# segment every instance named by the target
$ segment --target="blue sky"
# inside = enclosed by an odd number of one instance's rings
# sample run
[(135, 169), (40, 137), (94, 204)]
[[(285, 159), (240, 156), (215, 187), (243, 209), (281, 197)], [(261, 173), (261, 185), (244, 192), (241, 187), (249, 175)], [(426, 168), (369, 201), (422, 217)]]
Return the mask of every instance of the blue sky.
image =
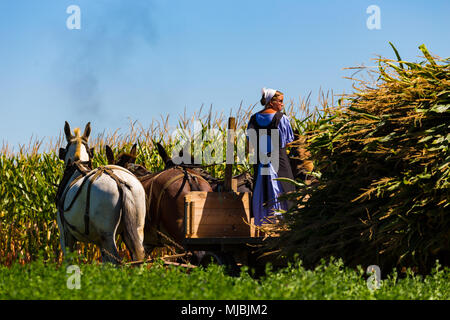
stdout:
[[(320, 88), (339, 94), (351, 91), (351, 81), (342, 78), (352, 73), (342, 68), (360, 65), (372, 65), (377, 55), (395, 58), (388, 42), (393, 42), (404, 60), (419, 60), (419, 45), (425, 43), (432, 53), (444, 57), (449, 57), (450, 1), (404, 1), (352, 0), (328, 1), (250, 0), (244, 1), (116, 0), (0, 0), (0, 140), (14, 147), (28, 143), (31, 137), (46, 138), (59, 136), (66, 119), (73, 126), (83, 127), (90, 120), (95, 135), (104, 131), (128, 132), (129, 120), (137, 120), (146, 128), (153, 120), (169, 114), (173, 125), (185, 108), (190, 115), (203, 104), (227, 115), (241, 104), (246, 107), (259, 102), (261, 87), (270, 87), (285, 92), (285, 101), (296, 100), (312, 92), (314, 96)], [(68, 30), (66, 8), (71, 5), (79, 5), (81, 12), (81, 30)], [(378, 5), (381, 11), (381, 30), (369, 30), (365, 23), (370, 16), (365, 10), (371, 5)]]

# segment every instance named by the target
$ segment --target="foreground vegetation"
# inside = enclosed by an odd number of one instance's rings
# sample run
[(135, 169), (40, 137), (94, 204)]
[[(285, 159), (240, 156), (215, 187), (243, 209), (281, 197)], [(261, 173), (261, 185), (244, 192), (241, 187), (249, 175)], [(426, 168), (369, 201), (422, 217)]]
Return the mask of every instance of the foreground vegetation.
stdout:
[(367, 284), (368, 277), (363, 269), (349, 269), (343, 266), (342, 261), (333, 260), (329, 263), (322, 263), (313, 270), (305, 270), (299, 262), (281, 270), (273, 271), (268, 267), (266, 275), (257, 280), (250, 276), (247, 269), (243, 269), (239, 277), (232, 277), (225, 275), (221, 267), (212, 264), (208, 269), (196, 268), (187, 273), (186, 269), (164, 266), (160, 263), (135, 267), (119, 267), (91, 264), (81, 265), (80, 288), (69, 289), (67, 284), (73, 284), (71, 276), (64, 265), (60, 266), (53, 263), (45, 264), (40, 260), (24, 265), (15, 264), (10, 267), (0, 266), (0, 299), (153, 299), (173, 299), (177, 300), (218, 299), (230, 300), (241, 299), (273, 300), (290, 299), (403, 299), (424, 299), (439, 300), (450, 299), (450, 270), (436, 266), (430, 276), (422, 277), (414, 274), (409, 270), (404, 274), (391, 273), (383, 276), (380, 289), (370, 290)]

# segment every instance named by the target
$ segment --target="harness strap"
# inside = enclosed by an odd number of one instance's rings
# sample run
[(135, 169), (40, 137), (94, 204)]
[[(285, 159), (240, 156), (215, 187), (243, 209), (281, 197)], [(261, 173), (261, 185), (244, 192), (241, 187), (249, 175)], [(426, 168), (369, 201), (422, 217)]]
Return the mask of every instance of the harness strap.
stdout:
[[(68, 223), (64, 216), (64, 212), (69, 211), (72, 207), (82, 190), (85, 184), (89, 181), (88, 186), (86, 197), (86, 204), (84, 216), (85, 230), (84, 232), (86, 236), (89, 234), (90, 208), (90, 201), (91, 189), (93, 182), (99, 178), (104, 172), (111, 177), (116, 183), (118, 187), (119, 195), (119, 200), (122, 204), (122, 211), (123, 209), (123, 191), (122, 186), (125, 185), (128, 189), (132, 188), (127, 183), (114, 174), (111, 168), (104, 167), (100, 167), (96, 169), (91, 171), (81, 170), (79, 164), (75, 163), (77, 170), (81, 172), (81, 175), (74, 179), (70, 184), (68, 188), (65, 188), (65, 192), (59, 198), (57, 202), (60, 215), (62, 222), (68, 225), (71, 229), (76, 230), (74, 226)], [(64, 207), (64, 203), (68, 190), (78, 182), (81, 178), (85, 178), (84, 179), (81, 184), (66, 210)], [(118, 169), (122, 169), (119, 166)], [(129, 171), (123, 170), (125, 172)]]
[(160, 202), (164, 193), (169, 186), (176, 181), (184, 177), (185, 176), (184, 172), (183, 174), (180, 174), (172, 178), (164, 184), (164, 185), (161, 191), (157, 200), (156, 207), (156, 211), (157, 217), (156, 219), (158, 222), (159, 218), (159, 208)]
[[(182, 185), (181, 184), (180, 188), (174, 198), (177, 199), (178, 197), (181, 193), (185, 185), (187, 180), (189, 180), (189, 176), (188, 175), (188, 174), (186, 170), (184, 170), (184, 175)], [(190, 186), (190, 187), (192, 191), (192, 186), (190, 182), (190, 180), (189, 182)]]
[[(177, 175), (173, 177), (168, 181), (164, 184), (157, 199), (156, 206), (156, 211), (155, 222), (159, 225), (159, 221), (160, 215), (159, 208), (161, 200), (165, 192), (169, 186), (179, 179), (184, 178), (181, 187), (177, 193), (176, 197), (178, 197), (185, 185), (187, 180), (191, 186), (191, 182), (189, 180), (189, 175), (195, 176), (195, 177), (207, 182), (204, 178), (198, 175), (188, 171), (184, 168), (180, 166), (170, 168), (173, 169), (179, 168), (183, 169), (184, 173)], [(162, 171), (153, 177), (152, 178), (150, 189), (148, 204), (147, 212), (150, 208), (152, 197), (153, 182), (163, 173), (168, 171)], [(157, 231), (162, 228), (159, 227), (155, 230)]]
[[(104, 168), (99, 168), (93, 176), (88, 185), (86, 197), (86, 204), (84, 217), (85, 227), (85, 234), (88, 235), (89, 233), (89, 223), (90, 217), (89, 219), (90, 204), (90, 200), (91, 188), (94, 181), (102, 174), (104, 170), (101, 170)], [(86, 178), (87, 181), (90, 178)], [(80, 187), (79, 191), (82, 188)]]
[[(70, 167), (65, 170), (62, 180), (58, 187), (56, 198), (56, 204), (62, 225), (66, 225), (73, 230), (76, 230), (75, 226), (71, 225), (65, 218), (63, 213), (71, 208), (74, 202), (74, 200), (70, 203), (69, 207), (64, 211), (64, 201), (67, 193), (70, 188), (80, 179), (90, 174), (91, 173), (91, 169), (87, 169), (82, 165), (86, 165), (90, 168), (90, 161), (86, 162), (76, 161)], [(68, 182), (70, 178), (76, 171), (80, 171), (81, 175), (72, 181), (68, 188), (66, 188)], [(82, 185), (74, 197), (75, 200), (80, 192)]]
[[(169, 186), (176, 181), (184, 177), (189, 183), (192, 190), (192, 185), (190, 180), (189, 179), (190, 176), (194, 176), (198, 178), (200, 178), (205, 181), (202, 177), (195, 174), (191, 172), (189, 172), (183, 168), (184, 169), (184, 173), (176, 176), (172, 178), (164, 184), (164, 185), (160, 193), (156, 204), (157, 214), (158, 216), (160, 202), (164, 193)], [(183, 183), (180, 189), (177, 194), (177, 197), (181, 192), (181, 191), (185, 184), (184, 180)]]
[[(81, 192), (84, 185), (95, 172), (96, 171), (92, 171), (88, 174), (79, 176), (75, 179), (74, 179), (66, 190), (64, 194), (63, 194), (61, 211), (64, 212), (69, 211), (77, 198)], [(85, 178), (82, 182), (75, 195), (69, 205), (65, 210), (64, 208), (64, 202), (67, 195), (67, 193), (81, 178)]]
[(156, 179), (164, 172), (166, 171), (160, 171), (162, 172), (158, 173), (152, 177), (151, 183), (150, 186), (150, 190), (148, 198), (148, 206), (147, 211), (149, 211), (151, 203), (152, 198), (152, 194), (153, 184)]
[[(176, 176), (171, 179), (165, 183), (159, 195), (156, 205), (156, 212), (155, 221), (158, 225), (157, 230), (156, 230), (159, 237), (161, 235), (157, 232), (161, 230), (160, 213), (159, 208), (160, 202), (165, 191), (170, 185), (179, 179), (184, 177), (182, 185), (177, 193), (177, 195), (175, 198), (180, 194), (186, 182), (187, 171), (184, 171), (184, 173)], [(158, 241), (162, 242), (160, 237)]]
[(123, 208), (123, 202), (122, 204), (123, 196), (123, 190), (121, 186), (125, 185), (129, 190), (131, 188), (126, 182), (121, 179), (116, 175), (114, 173), (111, 168), (103, 167), (99, 167), (96, 173), (90, 181), (90, 184), (88, 185), (86, 205), (85, 213), (84, 217), (85, 225), (85, 234), (88, 235), (89, 233), (89, 221), (90, 199), (91, 187), (94, 181), (97, 179), (104, 173), (108, 175), (115, 181), (118, 188), (119, 194), (119, 201), (121, 204), (122, 210)]

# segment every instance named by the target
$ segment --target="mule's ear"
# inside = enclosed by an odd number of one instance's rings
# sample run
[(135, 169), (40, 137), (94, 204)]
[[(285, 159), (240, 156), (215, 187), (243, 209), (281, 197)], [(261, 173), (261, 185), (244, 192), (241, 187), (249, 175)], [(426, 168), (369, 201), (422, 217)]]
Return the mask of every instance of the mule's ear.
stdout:
[(157, 142), (156, 144), (157, 146), (158, 152), (162, 159), (164, 163), (167, 163), (170, 159), (165, 149), (161, 144), (162, 143)]
[(65, 122), (64, 131), (66, 136), (67, 142), (70, 142), (73, 136), (72, 137), (70, 126), (66, 120)]
[(106, 150), (106, 155), (108, 162), (108, 164), (113, 164), (115, 163), (114, 154), (111, 148), (110, 148), (107, 144), (105, 148)]
[(60, 148), (59, 151), (59, 159), (64, 161), (65, 160), (66, 150), (64, 148)]
[(130, 154), (131, 156), (136, 157), (137, 155), (137, 144), (134, 144), (131, 149)]
[(82, 139), (83, 138), (87, 141), (89, 137), (91, 130), (90, 122), (88, 122), (86, 126), (84, 131), (83, 135)]

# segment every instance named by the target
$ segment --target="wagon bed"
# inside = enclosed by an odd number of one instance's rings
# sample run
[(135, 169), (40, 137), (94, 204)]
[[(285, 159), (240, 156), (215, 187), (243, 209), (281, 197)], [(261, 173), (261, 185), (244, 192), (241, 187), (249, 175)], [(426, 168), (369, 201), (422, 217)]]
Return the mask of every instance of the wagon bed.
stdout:
[(184, 231), (185, 235), (183, 245), (186, 251), (194, 251), (201, 252), (200, 257), (200, 264), (205, 264), (212, 259), (219, 264), (232, 265), (241, 264), (252, 265), (256, 260), (255, 251), (262, 245), (266, 238), (263, 233), (254, 226), (253, 219), (250, 215), (251, 193), (247, 192), (212, 192), (194, 191), (187, 194), (184, 199), (185, 208)]

